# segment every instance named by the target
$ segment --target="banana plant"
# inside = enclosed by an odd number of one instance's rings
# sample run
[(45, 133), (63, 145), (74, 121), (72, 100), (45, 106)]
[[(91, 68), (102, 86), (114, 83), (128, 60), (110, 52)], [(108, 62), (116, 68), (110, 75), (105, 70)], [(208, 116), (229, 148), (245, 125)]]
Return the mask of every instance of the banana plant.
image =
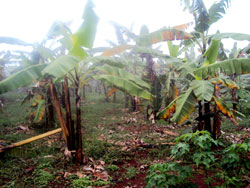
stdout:
[[(233, 89), (239, 89), (239, 86), (235, 82), (230, 79), (221, 77), (221, 75), (228, 75), (238, 74), (236, 75), (249, 74), (250, 72), (250, 59), (231, 59), (219, 62), (214, 63), (209, 65), (194, 69), (193, 72), (195, 79), (189, 85), (189, 89), (183, 93), (158, 114), (158, 118), (164, 118), (169, 117), (169, 113), (171, 115), (175, 112), (171, 120), (180, 124), (184, 122), (190, 115), (195, 109), (195, 107), (199, 101), (204, 101), (203, 103), (209, 102), (213, 101), (215, 105), (214, 114), (219, 111), (230, 118), (236, 125), (237, 123), (234, 117), (233, 112), (223, 101), (219, 94), (218, 94), (221, 87), (227, 87)], [(213, 134), (214, 138), (216, 138), (216, 130), (218, 125), (219, 119), (214, 122), (213, 132), (210, 130)], [(203, 124), (199, 129), (201, 130), (204, 129)], [(212, 58), (214, 54), (211, 54), (209, 59), (213, 59)], [(204, 114), (211, 117), (211, 112), (210, 114)], [(218, 51), (214, 53), (218, 53)]]
[[(197, 45), (201, 53), (200, 59), (198, 65), (206, 70), (206, 66), (209, 66), (215, 63), (218, 57), (218, 52), (221, 46), (221, 39), (227, 38), (231, 38), (235, 40), (249, 40), (250, 35), (237, 33), (221, 33), (217, 32), (216, 34), (209, 34), (209, 30), (212, 25), (216, 22), (222, 18), (226, 11), (230, 6), (231, 0), (222, 0), (216, 1), (208, 10), (202, 0), (191, 0), (193, 1), (185, 0), (180, 0), (184, 5), (185, 9), (189, 11), (194, 17), (195, 25), (194, 30), (196, 31), (190, 33), (194, 36), (192, 39), (188, 39), (184, 42), (185, 46), (181, 50), (182, 52), (186, 50), (189, 46), (193, 47)], [(203, 127), (203, 123), (205, 124), (205, 129), (211, 132), (211, 120), (210, 116), (204, 116), (206, 122), (203, 122), (203, 114), (202, 111), (204, 107), (205, 114), (210, 114), (211, 112), (210, 106), (210, 102), (206, 102), (203, 106), (200, 100), (199, 103), (199, 127)], [(210, 78), (204, 78), (207, 80)], [(208, 44), (210, 46), (207, 48)]]
[[(161, 91), (162, 85), (159, 79), (154, 70), (154, 64), (153, 57), (165, 57), (168, 55), (163, 54), (158, 50), (151, 48), (152, 44), (159, 43), (159, 42), (168, 41), (169, 48), (171, 48), (171, 54), (176, 53), (178, 47), (169, 42), (175, 40), (183, 40), (188, 39), (194, 37), (183, 30), (189, 24), (183, 24), (183, 25), (167, 28), (166, 27), (151, 33), (149, 33), (146, 26), (142, 26), (141, 31), (139, 36), (133, 34), (129, 31), (123, 27), (120, 27), (116, 25), (121, 31), (127, 35), (127, 37), (135, 41), (137, 45), (132, 45), (124, 44), (124, 39), (119, 41), (123, 41), (122, 45), (114, 47), (110, 50), (106, 50), (103, 54), (111, 56), (131, 49), (132, 53), (135, 54), (143, 59), (143, 61), (146, 61), (147, 76), (145, 77), (151, 85), (151, 89), (150, 91), (154, 97), (152, 103), (153, 109), (152, 111), (154, 115), (157, 113), (161, 106), (162, 100)], [(121, 34), (120, 37), (121, 39)]]
[[(36, 65), (31, 65), (24, 69), (12, 75), (4, 80), (0, 82), (0, 94), (17, 88), (26, 86), (43, 79), (47, 78), (49, 82), (49, 86), (55, 108), (58, 115), (60, 125), (63, 131), (65, 140), (68, 147), (71, 141), (76, 143), (76, 156), (75, 158), (77, 162), (82, 163), (83, 161), (82, 149), (81, 122), (80, 99), (79, 94), (79, 90), (82, 83), (77, 69), (81, 61), (86, 57), (86, 53), (83, 47), (91, 48), (95, 37), (96, 29), (98, 21), (98, 18), (93, 10), (94, 6), (92, 2), (88, 1), (85, 8), (83, 18), (84, 22), (83, 23), (77, 32), (71, 35), (65, 35), (63, 41), (70, 41), (71, 46), (68, 44), (69, 55), (60, 56), (55, 59), (50, 59), (49, 62), (46, 58), (47, 63), (41, 62)], [(76, 100), (76, 111), (77, 115), (76, 126), (76, 132), (71, 133), (75, 135), (76, 140), (69, 139), (70, 135), (70, 130), (69, 124), (66, 124), (62, 116), (62, 113), (55, 88), (53, 82), (52, 77), (56, 78), (56, 80), (60, 80), (67, 75), (72, 77), (72, 82), (75, 86)]]

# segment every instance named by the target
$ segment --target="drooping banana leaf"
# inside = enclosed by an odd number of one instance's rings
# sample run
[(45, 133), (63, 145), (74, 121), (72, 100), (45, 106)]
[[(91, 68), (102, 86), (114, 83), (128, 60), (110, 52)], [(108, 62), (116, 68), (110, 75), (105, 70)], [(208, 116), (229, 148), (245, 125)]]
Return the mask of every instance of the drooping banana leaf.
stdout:
[(233, 113), (222, 100), (216, 97), (213, 97), (214, 100), (216, 104), (219, 111), (220, 111), (225, 115), (230, 118), (233, 118), (234, 120), (234, 116)]
[(83, 62), (90, 63), (88, 62), (93, 63), (93, 67), (101, 66), (106, 64), (112, 66), (116, 67), (123, 68), (129, 63), (128, 61), (124, 60), (121, 58), (110, 57), (104, 56), (95, 56), (93, 57), (87, 57), (83, 60), (85, 61)]
[(130, 94), (133, 96), (135, 96), (150, 100), (152, 99), (152, 95), (146, 90), (132, 82), (121, 77), (116, 76), (112, 75), (106, 75), (102, 74), (100, 75), (96, 75), (92, 77), (97, 80), (101, 80), (112, 86), (114, 86), (121, 90)]
[(149, 89), (150, 89), (150, 85), (142, 80), (137, 76), (122, 69), (116, 67), (108, 66), (110, 65), (106, 65), (102, 66), (95, 68), (105, 74), (116, 76), (120, 77), (126, 80), (130, 81), (139, 86), (142, 87)]
[(204, 55), (206, 58), (204, 63), (203, 66), (205, 66), (215, 63), (217, 59), (219, 50), (220, 48), (220, 40), (212, 40), (212, 42), (207, 50), (204, 54)]
[(20, 71), (13, 74), (0, 82), (0, 94), (17, 89), (18, 88), (24, 87), (30, 85), (30, 84), (35, 82), (42, 78), (42, 76), (41, 71), (48, 65), (44, 64), (40, 64), (38, 65), (34, 65), (26, 68)]
[(196, 69), (194, 72), (198, 78), (203, 79), (210, 77), (213, 77), (222, 72), (223, 73), (226, 75), (230, 75), (235, 74), (239, 75), (244, 74), (249, 74), (250, 72), (250, 59), (248, 58), (243, 58), (241, 59), (231, 59), (216, 63), (203, 67)]
[(212, 37), (213, 40), (220, 40), (225, 38), (229, 38), (240, 41), (247, 40), (249, 41), (250, 39), (250, 35), (246, 34), (238, 33), (216, 33), (216, 34), (209, 36)]
[(221, 84), (226, 87), (228, 87), (232, 89), (240, 89), (240, 88), (235, 82), (230, 79), (223, 78), (217, 77), (219, 78), (214, 78), (210, 79), (210, 82), (214, 84), (219, 84), (217, 85)]
[(45, 111), (45, 100), (41, 99), (43, 100), (38, 101), (38, 103), (35, 114), (34, 122), (39, 123), (42, 119), (44, 117)]
[(138, 52), (136, 53), (140, 53), (151, 54), (152, 56), (161, 57), (168, 57), (168, 55), (162, 53), (162, 51), (155, 49), (150, 48), (141, 46), (134, 46), (133, 51)]
[(210, 25), (209, 24), (209, 15), (207, 10), (203, 2), (203, 0), (193, 0), (192, 8), (192, 12), (194, 16), (195, 22), (195, 30), (202, 33), (208, 30)]
[(169, 53), (171, 57), (173, 57), (177, 58), (179, 49), (180, 47), (180, 45), (173, 45), (171, 41), (167, 41)]
[(90, 0), (88, 0), (84, 10), (83, 17), (82, 15), (83, 22), (79, 29), (78, 29), (76, 33), (71, 36), (73, 46), (78, 46), (82, 47), (83, 46), (88, 48), (92, 48), (94, 42), (95, 36), (97, 30), (97, 26), (99, 19), (94, 10), (94, 5), (92, 1)]
[(32, 44), (28, 43), (16, 38), (10, 37), (0, 37), (0, 43), (3, 43), (13, 45), (29, 46), (32, 46)]
[(157, 112), (157, 117), (160, 119), (168, 119), (172, 116), (176, 109), (176, 101), (177, 97), (176, 99), (172, 101), (169, 105), (158, 113)]
[(116, 54), (118, 54), (134, 47), (131, 45), (119, 45), (121, 46), (116, 46), (107, 50), (106, 50), (100, 55), (103, 56), (112, 56)]
[(84, 10), (83, 17), (83, 22), (77, 32), (72, 35), (71, 34), (72, 46), (73, 46), (71, 50), (70, 49), (69, 54), (80, 57), (82, 59), (84, 59), (86, 55), (86, 53), (83, 49), (82, 47), (92, 48), (96, 34), (98, 21), (99, 19), (94, 11), (94, 5), (92, 1), (90, 0), (88, 0)]
[(211, 101), (212, 95), (213, 97), (214, 90), (214, 86), (210, 81), (206, 80), (195, 80), (193, 81), (192, 81), (190, 85), (193, 90), (195, 95), (197, 98), (197, 100), (202, 100)]
[(193, 36), (188, 33), (184, 31), (172, 28), (165, 28), (158, 30), (154, 32), (144, 35), (141, 36), (136, 39), (137, 43), (141, 43), (146, 44), (148, 45), (157, 43), (165, 41), (182, 40), (192, 38)]
[(188, 118), (191, 113), (192, 113), (197, 102), (195, 95), (192, 89), (190, 87), (186, 92), (178, 97), (176, 101), (176, 111), (171, 119), (171, 121), (177, 122), (177, 124), (180, 124)]
[(78, 64), (79, 63), (79, 59), (73, 56), (67, 55), (63, 56), (61, 56), (54, 61), (49, 64), (48, 65), (42, 72), (43, 75), (48, 74), (54, 76), (56, 78), (60, 78), (64, 76), (70, 71), (74, 69)]
[(211, 25), (216, 22), (224, 16), (222, 15), (226, 13), (226, 9), (229, 8), (231, 0), (221, 0), (216, 2), (209, 8), (208, 13), (209, 11), (209, 24)]

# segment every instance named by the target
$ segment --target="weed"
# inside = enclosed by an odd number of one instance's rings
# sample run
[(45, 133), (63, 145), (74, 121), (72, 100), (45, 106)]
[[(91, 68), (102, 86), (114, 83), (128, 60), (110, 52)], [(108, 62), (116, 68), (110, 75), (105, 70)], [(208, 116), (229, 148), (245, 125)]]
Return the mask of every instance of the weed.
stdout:
[(97, 140), (91, 140), (93, 141), (86, 142), (84, 143), (87, 151), (87, 155), (90, 157), (93, 157), (95, 159), (99, 159), (105, 155), (107, 153), (110, 146), (110, 144)]
[(109, 165), (106, 167), (104, 168), (109, 172), (114, 172), (119, 170), (120, 168), (116, 165), (112, 164), (110, 165)]
[(72, 183), (73, 188), (85, 188), (95, 186), (99, 187), (104, 186), (110, 184), (110, 182), (108, 181), (99, 180), (93, 181), (91, 177), (89, 176), (85, 176), (87, 177), (83, 177), (78, 179), (73, 180)]
[(147, 184), (146, 188), (157, 187), (167, 187), (172, 186), (183, 187), (187, 187), (186, 185), (191, 183), (187, 181), (189, 177), (191, 177), (192, 172), (192, 168), (188, 166), (183, 167), (179, 164), (175, 163), (164, 163), (162, 164), (155, 164), (151, 166), (148, 172), (146, 179)]
[(134, 179), (139, 172), (138, 171), (135, 167), (129, 167), (126, 172), (126, 173), (123, 174), (124, 177), (130, 179)]
[(39, 187), (44, 188), (42, 187), (47, 187), (47, 186), (49, 183), (50, 182), (55, 179), (54, 175), (44, 170), (38, 169), (40, 170), (36, 170), (34, 173), (34, 177), (35, 176), (33, 181), (35, 185), (39, 185)]

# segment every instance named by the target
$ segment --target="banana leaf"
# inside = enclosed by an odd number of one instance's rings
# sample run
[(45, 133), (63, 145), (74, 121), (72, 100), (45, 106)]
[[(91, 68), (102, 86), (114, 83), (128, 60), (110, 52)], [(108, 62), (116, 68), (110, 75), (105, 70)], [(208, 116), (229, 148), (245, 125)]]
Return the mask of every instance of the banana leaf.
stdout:
[(38, 103), (35, 114), (34, 122), (39, 123), (42, 119), (44, 117), (45, 111), (45, 100), (41, 99), (42, 100), (38, 101)]
[(219, 40), (227, 38), (229, 38), (240, 41), (247, 40), (249, 41), (250, 39), (250, 35), (246, 34), (238, 33), (216, 33), (216, 34), (209, 36), (213, 39), (211, 40)]
[(197, 98), (197, 100), (202, 100), (211, 101), (212, 95), (213, 97), (214, 90), (214, 86), (210, 81), (206, 80), (195, 80), (193, 81), (192, 81), (190, 85), (193, 90), (195, 95)]
[(203, 66), (205, 66), (215, 63), (217, 59), (219, 50), (220, 48), (220, 40), (212, 40), (212, 42), (207, 50), (204, 54), (204, 55), (206, 58), (204, 63)]
[(32, 46), (32, 44), (28, 43), (16, 38), (10, 37), (0, 37), (0, 43), (3, 43), (13, 45), (29, 46)]
[(105, 82), (111, 86), (114, 86), (121, 90), (130, 94), (133, 96), (135, 96), (150, 100), (152, 100), (152, 95), (146, 90), (132, 82), (123, 78), (117, 76), (111, 75), (106, 75), (102, 74), (100, 75), (96, 75), (92, 77), (97, 80), (101, 80)]
[(184, 31), (173, 28), (165, 28), (158, 30), (154, 32), (144, 35), (141, 36), (136, 39), (137, 43), (140, 44), (144, 44), (144, 46), (161, 42), (165, 41), (182, 40), (192, 38), (193, 36), (188, 33)]
[(116, 46), (107, 50), (106, 50), (100, 55), (103, 56), (113, 56), (113, 55), (121, 53), (129, 49), (133, 48), (133, 46), (131, 45), (119, 45), (121, 46)]
[(203, 67), (199, 68), (194, 71), (194, 73), (198, 78), (203, 79), (210, 77), (213, 77), (222, 72), (223, 73), (226, 75), (230, 75), (234, 74), (238, 75), (245, 74), (249, 74), (250, 72), (250, 59), (248, 58), (244, 58), (240, 59), (231, 59), (216, 63)]
[(122, 69), (114, 67), (108, 65), (104, 65), (104, 66), (97, 67), (96, 69), (104, 73), (105, 74), (116, 76), (118, 76), (129, 81), (130, 81), (139, 86), (142, 87), (149, 89), (150, 89), (150, 85), (142, 80), (137, 76), (129, 72), (125, 71)]
[(94, 67), (101, 66), (106, 64), (112, 66), (120, 68), (123, 68), (127, 65), (125, 64), (129, 64), (131, 62), (124, 60), (126, 59), (112, 57), (104, 56), (96, 56), (92, 57), (86, 57), (84, 60), (85, 63), (92, 63), (92, 67)]
[(48, 65), (42, 72), (43, 75), (47, 74), (50, 75), (54, 76), (56, 78), (60, 78), (64, 76), (69, 72), (75, 68), (78, 64), (79, 63), (79, 59), (73, 56), (67, 55), (63, 56), (61, 56)]
[(197, 102), (195, 95), (192, 89), (193, 88), (189, 88), (186, 92), (178, 97), (176, 101), (176, 111), (171, 119), (171, 121), (177, 122), (177, 124), (180, 124), (186, 120), (194, 110), (194, 108)]
[(30, 84), (35, 82), (42, 78), (42, 76), (41, 71), (48, 65), (44, 64), (38, 64), (40, 65), (36, 65), (30, 66), (20, 71), (13, 74), (0, 82), (0, 94), (14, 90), (18, 88), (24, 87), (30, 85)]
[(230, 1), (232, 0), (222, 0), (215, 2), (209, 9), (208, 11), (209, 15), (209, 24), (211, 25), (216, 22), (220, 19), (223, 18), (223, 14), (227, 13), (226, 12), (226, 9), (229, 8), (230, 5)]

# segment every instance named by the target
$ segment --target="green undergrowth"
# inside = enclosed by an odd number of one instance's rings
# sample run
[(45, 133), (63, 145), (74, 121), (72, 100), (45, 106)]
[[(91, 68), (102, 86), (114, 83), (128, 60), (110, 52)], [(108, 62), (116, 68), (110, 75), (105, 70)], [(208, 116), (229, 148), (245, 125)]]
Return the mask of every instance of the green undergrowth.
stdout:
[[(171, 124), (163, 120), (158, 121), (153, 125), (145, 119), (145, 114), (133, 114), (128, 109), (124, 109), (124, 96), (118, 92), (116, 104), (112, 102), (112, 95), (108, 104), (104, 99), (104, 94), (101, 95), (94, 93), (87, 93), (86, 100), (82, 102), (81, 106), (82, 112), (83, 151), (87, 158), (91, 158), (95, 161), (100, 160), (105, 162), (104, 168), (108, 173), (120, 175), (121, 181), (130, 180), (134, 179), (140, 171), (138, 167), (129, 165), (129, 161), (134, 160), (147, 169), (157, 161), (163, 161), (170, 158), (171, 152), (175, 155), (182, 154), (181, 160), (194, 160), (199, 165), (204, 168), (210, 167), (214, 168), (213, 161), (213, 156), (217, 155), (205, 149), (207, 155), (196, 154), (196, 159), (189, 156), (191, 152), (195, 151), (193, 143), (179, 143), (178, 148), (174, 148), (167, 144), (160, 144), (163, 143), (174, 142), (176, 136), (164, 135), (154, 129), (165, 128)], [(76, 172), (83, 167), (75, 167), (73, 161), (66, 161), (63, 152), (64, 141), (57, 136), (57, 139), (50, 143), (50, 137), (10, 150), (0, 156), (0, 187), (15, 187), (19, 188), (30, 187), (57, 187), (63, 183), (65, 187), (89, 187), (110, 185), (111, 178), (106, 182), (101, 180), (95, 181), (90, 175), (80, 178), (74, 174), (64, 177), (64, 172)], [(42, 128), (42, 124), (26, 124), (25, 114), (27, 113), (27, 105), (17, 108), (23, 95), (13, 93), (7, 97), (4, 112), (0, 114), (0, 140), (4, 140), (8, 144), (31, 137), (31, 136), (45, 132), (46, 128)], [(235, 174), (230, 174), (226, 172), (220, 173), (221, 179), (225, 179), (228, 184), (232, 181), (237, 182), (236, 175), (237, 170), (245, 174), (248, 163), (242, 160), (238, 160), (237, 155), (241, 156), (244, 151), (232, 148), (225, 155), (234, 157), (231, 161), (225, 162), (234, 165), (239, 164), (243, 167), (239, 169), (224, 165), (224, 167), (232, 170)], [(162, 169), (165, 178), (164, 172), (170, 171), (169, 178), (176, 180), (182, 185), (179, 181), (188, 180), (190, 174), (187, 168), (183, 170), (180, 166), (157, 165), (151, 169), (152, 177), (160, 178), (155, 171)], [(235, 134), (236, 128), (229, 121), (225, 121), (222, 126), (222, 130)], [(128, 151), (126, 147), (135, 140), (140, 141), (149, 147), (139, 147)], [(19, 132), (15, 128), (21, 124), (29, 125), (32, 129), (32, 133), (27, 134), (24, 130)], [(191, 131), (189, 124), (169, 131), (182, 133)], [(74, 117), (75, 107), (73, 97), (71, 97), (73, 119)], [(180, 173), (182, 179), (174, 176), (171, 172)], [(247, 117), (240, 122), (247, 127)], [(131, 118), (137, 118), (136, 122), (127, 122)], [(140, 126), (144, 126), (144, 130), (136, 129)], [(238, 145), (234, 147), (247, 147)], [(186, 174), (181, 174), (181, 171), (186, 172)], [(226, 146), (231, 145), (229, 142)], [(184, 154), (188, 155), (183, 158)], [(230, 157), (226, 158), (230, 161)], [(223, 165), (222, 162), (218, 165)]]

